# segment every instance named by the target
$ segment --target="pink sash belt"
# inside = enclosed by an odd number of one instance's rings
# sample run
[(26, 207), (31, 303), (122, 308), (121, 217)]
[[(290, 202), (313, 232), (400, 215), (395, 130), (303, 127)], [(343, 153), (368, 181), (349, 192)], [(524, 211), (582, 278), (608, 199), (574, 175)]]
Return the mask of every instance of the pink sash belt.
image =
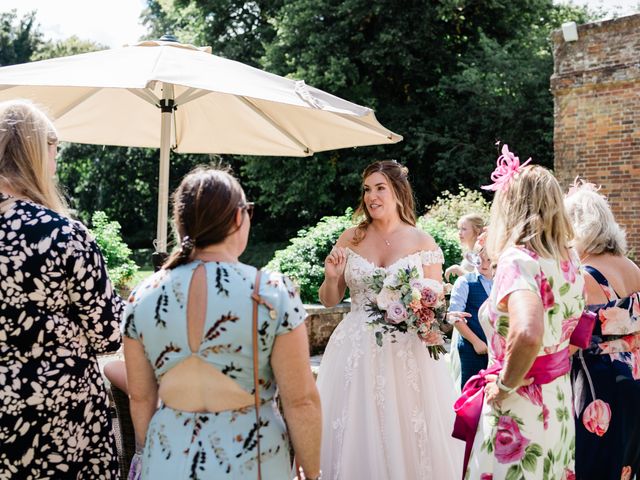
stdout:
[[(461, 395), (455, 403), (454, 408), (456, 415), (452, 436), (466, 442), (463, 476), (466, 472), (470, 456), (482, 410), (484, 398), (484, 387), (487, 383), (486, 375), (499, 374), (502, 368), (502, 364), (497, 363), (471, 377), (465, 384)], [(534, 378), (533, 383), (539, 385), (547, 384), (570, 371), (569, 348), (554, 353), (537, 357), (525, 378)]]

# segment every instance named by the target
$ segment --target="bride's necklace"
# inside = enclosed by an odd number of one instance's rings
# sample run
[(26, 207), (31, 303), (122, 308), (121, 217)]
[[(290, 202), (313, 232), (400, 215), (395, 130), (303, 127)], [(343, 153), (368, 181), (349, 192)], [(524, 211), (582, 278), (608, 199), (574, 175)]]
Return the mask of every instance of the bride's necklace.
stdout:
[(396, 234), (399, 229), (399, 227), (385, 235), (384, 235), (380, 232), (377, 230), (375, 230), (376, 234), (384, 243), (389, 248), (392, 244), (390, 240)]

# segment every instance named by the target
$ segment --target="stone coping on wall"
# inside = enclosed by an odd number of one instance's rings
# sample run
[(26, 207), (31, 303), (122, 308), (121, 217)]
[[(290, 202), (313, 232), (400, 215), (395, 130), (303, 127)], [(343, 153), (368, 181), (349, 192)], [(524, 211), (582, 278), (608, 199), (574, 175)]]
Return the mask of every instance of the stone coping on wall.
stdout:
[(323, 352), (332, 333), (343, 318), (350, 310), (350, 302), (344, 302), (332, 307), (326, 307), (316, 304), (304, 304), (308, 316), (305, 321), (308, 333), (310, 351), (312, 355), (317, 355)]

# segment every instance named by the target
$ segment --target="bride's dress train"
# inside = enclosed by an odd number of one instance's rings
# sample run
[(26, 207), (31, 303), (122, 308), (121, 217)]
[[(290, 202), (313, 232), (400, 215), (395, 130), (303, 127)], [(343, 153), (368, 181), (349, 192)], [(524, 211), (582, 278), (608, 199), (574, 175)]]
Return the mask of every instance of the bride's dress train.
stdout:
[[(338, 326), (332, 335), (322, 359), (318, 380), (323, 412), (322, 468), (324, 480), (423, 480), (456, 480), (461, 477), (465, 444), (451, 437), (453, 422), (454, 385), (443, 357), (436, 361), (429, 356), (427, 349), (415, 334), (399, 334), (394, 344), (385, 336), (382, 348), (376, 344), (374, 332), (367, 324), (368, 318), (365, 306), (372, 294), (365, 281), (378, 267), (348, 248), (345, 279), (351, 295), (351, 311)], [(415, 253), (400, 259), (383, 270), (390, 274), (401, 268), (415, 266), (422, 272), (421, 264), (442, 263), (441, 251)]]

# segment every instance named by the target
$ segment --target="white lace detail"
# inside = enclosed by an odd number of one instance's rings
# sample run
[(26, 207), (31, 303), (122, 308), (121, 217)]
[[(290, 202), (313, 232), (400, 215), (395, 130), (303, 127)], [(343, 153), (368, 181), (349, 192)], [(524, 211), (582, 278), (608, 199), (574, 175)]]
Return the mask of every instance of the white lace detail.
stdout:
[(332, 436), (337, 442), (336, 446), (336, 450), (338, 453), (335, 458), (335, 461), (333, 467), (336, 474), (330, 478), (337, 480), (339, 479), (340, 466), (342, 458), (342, 447), (344, 439), (344, 432), (347, 419), (347, 410), (345, 405), (342, 411), (342, 415), (338, 418), (333, 420), (332, 425), (331, 423), (333, 432)]
[(408, 349), (402, 349), (397, 352), (397, 357), (401, 359), (403, 367), (406, 372), (407, 381), (409, 386), (416, 392), (420, 391), (418, 383), (418, 365), (416, 361), (415, 357), (412, 351)]
[(442, 251), (438, 246), (437, 250), (427, 251), (421, 251), (420, 256), (422, 264), (423, 265), (444, 264), (444, 256)]
[(426, 453), (427, 433), (427, 426), (424, 413), (422, 410), (416, 407), (411, 411), (411, 422), (413, 427), (413, 431), (416, 435), (417, 439), (417, 444), (419, 452), (418, 460), (419, 464), (419, 470), (421, 474), (421, 478), (432, 478), (430, 468), (425, 464), (425, 460), (427, 457)]

